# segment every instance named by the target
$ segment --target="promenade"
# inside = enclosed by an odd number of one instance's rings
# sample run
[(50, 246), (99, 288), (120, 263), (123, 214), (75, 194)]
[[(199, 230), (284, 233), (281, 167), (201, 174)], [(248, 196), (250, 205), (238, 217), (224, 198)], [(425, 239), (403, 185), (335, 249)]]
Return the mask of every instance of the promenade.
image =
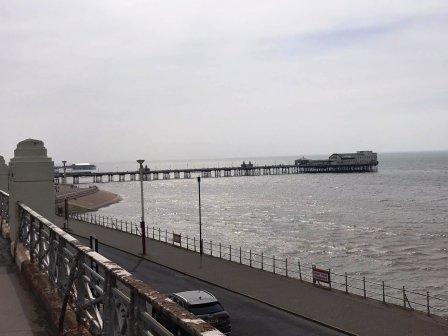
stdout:
[(0, 336), (45, 336), (50, 334), (46, 328), (47, 323), (39, 307), (31, 293), (25, 288), (10, 253), (10, 241), (0, 236), (0, 296), (1, 300), (0, 309), (0, 314), (1, 318), (0, 325)]
[[(272, 306), (356, 335), (448, 335), (448, 322), (444, 319), (437, 317), (429, 317), (422, 313), (402, 309), (397, 306), (376, 301), (349, 294), (336, 290), (331, 291), (315, 287), (311, 284), (235, 263), (205, 255), (200, 257), (197, 253), (147, 238), (147, 254), (145, 258), (153, 262), (160, 264), (188, 275), (255, 299), (268, 304)], [(124, 232), (71, 219), (70, 226), (72, 233), (85, 237), (95, 235), (102, 243), (136, 255), (140, 254), (141, 238)]]

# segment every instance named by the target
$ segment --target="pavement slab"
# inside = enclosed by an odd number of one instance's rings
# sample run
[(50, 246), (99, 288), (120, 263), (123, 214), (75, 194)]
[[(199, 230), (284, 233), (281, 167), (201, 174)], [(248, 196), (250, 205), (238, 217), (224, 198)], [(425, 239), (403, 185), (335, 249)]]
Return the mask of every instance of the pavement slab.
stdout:
[(51, 335), (48, 329), (47, 322), (43, 316), (43, 312), (23, 282), (10, 254), (10, 241), (0, 237), (0, 336), (26, 336), (30, 335), (39, 336), (44, 336)]

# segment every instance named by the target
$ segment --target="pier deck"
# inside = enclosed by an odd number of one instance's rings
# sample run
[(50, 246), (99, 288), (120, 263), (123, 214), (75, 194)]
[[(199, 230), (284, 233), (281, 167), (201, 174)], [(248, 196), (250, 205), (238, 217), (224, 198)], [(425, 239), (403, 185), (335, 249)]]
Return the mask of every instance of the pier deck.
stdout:
[[(177, 179), (189, 179), (196, 175), (206, 178), (254, 176), (273, 175), (300, 174), (315, 173), (350, 173), (373, 172), (377, 171), (378, 162), (367, 164), (363, 163), (355, 164), (307, 164), (303, 165), (291, 164), (267, 165), (257, 166), (241, 166), (217, 167), (174, 169), (150, 170), (144, 170), (143, 175), (143, 180), (146, 181)], [(89, 182), (97, 183), (108, 182), (118, 182), (135, 181), (139, 180), (139, 171), (107, 171), (103, 172), (66, 172), (66, 179), (74, 184), (82, 183), (84, 179), (93, 179)], [(64, 173), (58, 171), (55, 175), (55, 182), (60, 183), (63, 181)]]

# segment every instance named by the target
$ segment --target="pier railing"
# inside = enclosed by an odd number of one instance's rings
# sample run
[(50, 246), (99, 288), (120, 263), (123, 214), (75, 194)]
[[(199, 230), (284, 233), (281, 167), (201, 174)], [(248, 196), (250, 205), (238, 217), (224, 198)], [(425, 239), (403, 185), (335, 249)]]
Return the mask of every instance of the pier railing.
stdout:
[(63, 302), (63, 308), (69, 305), (77, 315), (77, 320), (83, 324), (93, 335), (133, 335), (151, 335), (158, 336), (185, 335), (200, 336), (209, 331), (216, 335), (224, 335), (162, 295), (146, 284), (132, 276), (129, 272), (95, 252), (24, 204), (18, 202), (18, 211), (19, 227), (18, 240), (28, 250), (31, 262), (35, 263), (53, 285), (57, 294)]
[[(316, 265), (295, 259), (269, 255), (251, 249), (247, 250), (239, 246), (235, 246), (208, 241), (203, 241), (203, 252), (208, 255), (248, 266), (283, 276), (309, 282), (363, 297), (365, 299), (372, 299), (380, 301), (386, 304), (393, 304), (401, 306), (405, 309), (422, 311), (429, 315), (434, 314), (442, 316), (448, 315), (448, 300), (432, 295), (428, 291), (424, 292), (409, 289), (404, 286), (396, 287), (388, 284), (384, 281), (378, 282), (363, 277), (355, 276), (346, 272), (336, 272), (330, 269), (324, 269), (329, 281), (325, 283), (317, 280), (314, 271), (323, 269)], [(146, 226), (145, 237), (199, 253), (200, 249), (199, 239), (195, 236), (189, 236), (159, 228)], [(71, 218), (84, 221), (93, 224), (126, 232), (135, 235), (141, 236), (140, 225), (132, 222), (95, 214), (83, 213), (85, 214), (72, 214)]]

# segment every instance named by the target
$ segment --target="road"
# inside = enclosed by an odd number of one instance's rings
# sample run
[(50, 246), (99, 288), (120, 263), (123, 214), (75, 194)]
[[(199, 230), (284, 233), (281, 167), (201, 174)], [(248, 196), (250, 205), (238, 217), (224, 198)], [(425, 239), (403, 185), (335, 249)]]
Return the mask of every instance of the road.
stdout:
[[(325, 336), (346, 335), (300, 317), (272, 307), (260, 302), (180, 273), (168, 268), (100, 243), (99, 253), (118, 264), (130, 272), (136, 277), (149, 284), (160, 292), (167, 294), (174, 292), (199, 289), (204, 289), (214, 294), (231, 316), (232, 326), (232, 335), (237, 336), (255, 335), (260, 336), (271, 336), (275, 335), (290, 336), (313, 336), (320, 335)], [(79, 239), (88, 245), (88, 240), (79, 237)]]

